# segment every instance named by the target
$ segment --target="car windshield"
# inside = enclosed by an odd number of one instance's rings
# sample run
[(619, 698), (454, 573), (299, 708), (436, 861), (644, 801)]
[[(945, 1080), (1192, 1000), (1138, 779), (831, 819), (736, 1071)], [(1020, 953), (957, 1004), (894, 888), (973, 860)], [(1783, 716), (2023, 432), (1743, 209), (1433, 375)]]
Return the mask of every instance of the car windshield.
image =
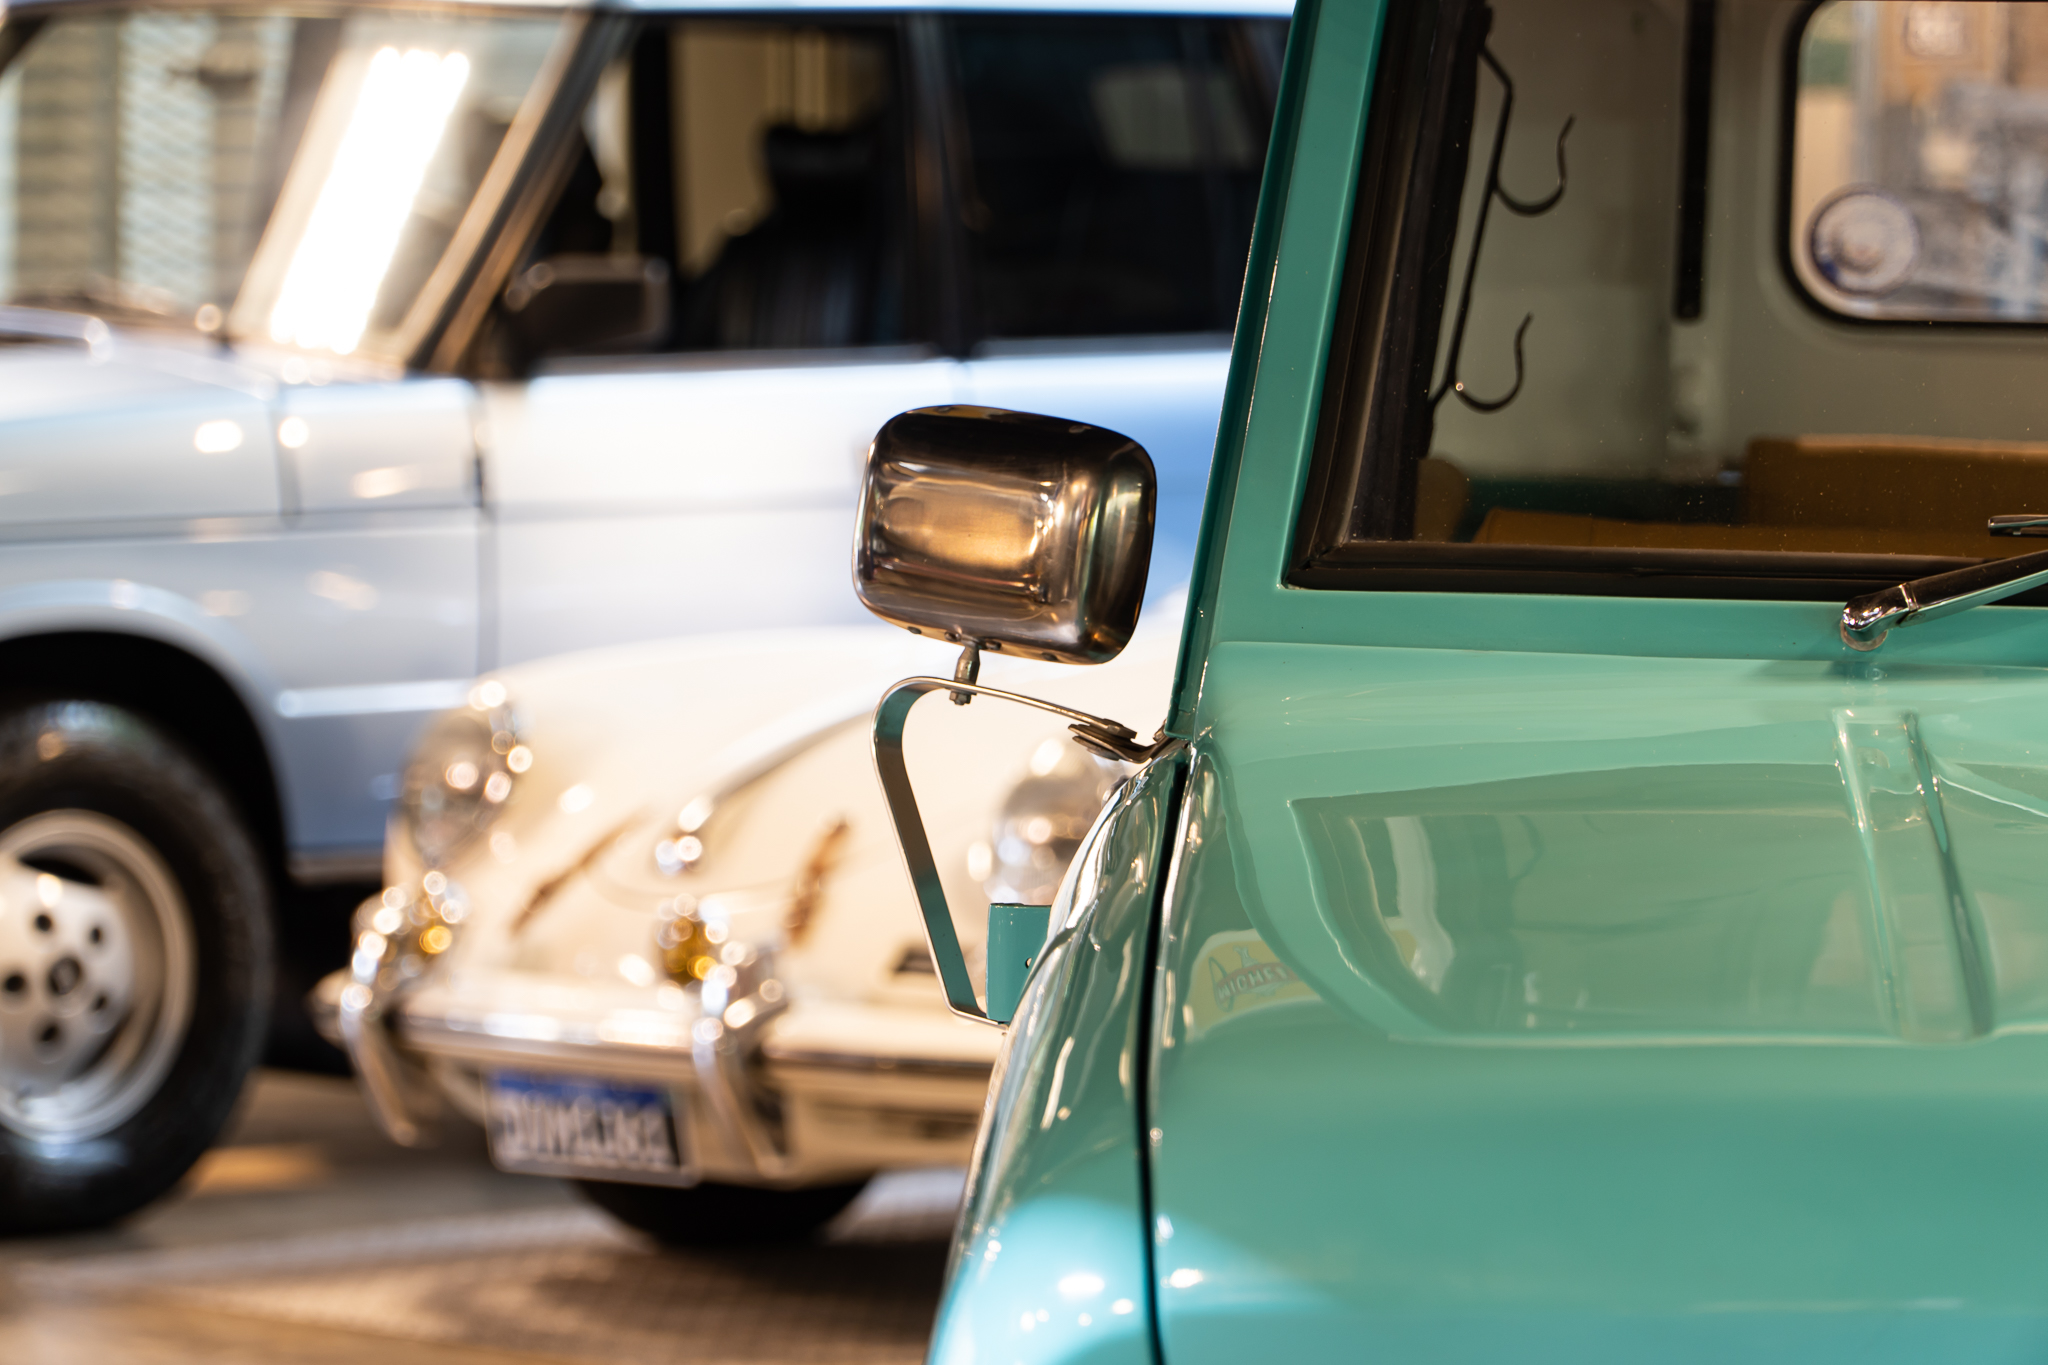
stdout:
[(1327, 423), (1292, 580), (1310, 586), (1414, 586), (1830, 597), (1852, 582), (1902, 578), (1947, 562), (2028, 552), (2040, 542), (1989, 535), (1990, 516), (2048, 510), (2048, 406), (2037, 378), (2048, 340), (2048, 5), (1842, 0), (1794, 9), (1770, 0), (1429, 0), (1393, 17), (1372, 99), (1376, 152), (1366, 160), (1351, 258), (1350, 345), (1332, 352), (1339, 419)]
[(558, 16), (367, 10), (325, 13), (300, 7), (288, 10), (97, 10), (36, 21), (0, 75), (0, 303), (88, 312), (116, 321), (220, 332), (344, 355), (400, 351), (419, 324), (414, 310), (533, 94), (565, 24)]

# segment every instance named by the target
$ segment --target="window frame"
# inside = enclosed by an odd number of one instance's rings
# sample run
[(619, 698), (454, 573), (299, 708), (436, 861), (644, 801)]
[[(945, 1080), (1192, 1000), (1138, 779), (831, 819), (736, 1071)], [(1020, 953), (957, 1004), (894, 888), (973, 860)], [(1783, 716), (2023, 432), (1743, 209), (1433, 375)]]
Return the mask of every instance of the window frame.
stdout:
[[(520, 165), (517, 189), (505, 199), (488, 255), (470, 270), (459, 299), (446, 310), (443, 326), (413, 363), (421, 369), (479, 379), (528, 378), (491, 372), (479, 350), (491, 312), (545, 224), (575, 168), (579, 146), (574, 134), (608, 64), (631, 55), (648, 32), (698, 21), (801, 25), (808, 13), (757, 5), (702, 10), (596, 11), (588, 35), (553, 94), (531, 154)], [(817, 362), (821, 358), (878, 355), (907, 359), (952, 354), (945, 341), (958, 309), (949, 296), (939, 253), (927, 246), (942, 239), (946, 210), (936, 189), (926, 190), (925, 179), (933, 174), (925, 109), (929, 99), (919, 74), (921, 59), (915, 29), (928, 15), (902, 8), (814, 14), (820, 22), (888, 28), (896, 45), (898, 97), (904, 102), (911, 253), (908, 287), (909, 307), (928, 337), (919, 341), (815, 350), (685, 350), (547, 357), (539, 367), (549, 373), (633, 371), (741, 363), (766, 366)]]
[[(1485, 0), (1428, 0), (1391, 9), (1374, 76), (1366, 129), (1352, 183), (1352, 210), (1330, 341), (1320, 381), (1309, 465), (1281, 581), (1290, 588), (1331, 591), (1437, 592), (1835, 602), (1909, 579), (1979, 562), (1955, 557), (1846, 555), (1798, 552), (1496, 545), (1383, 538), (1387, 525), (1360, 529), (1360, 509), (1386, 523), (1412, 494), (1412, 470), (1390, 465), (1415, 406), (1395, 393), (1403, 369), (1413, 370), (1414, 335), (1398, 332), (1395, 310), (1414, 312), (1427, 232), (1419, 230), (1410, 206), (1419, 202), (1424, 221), (1431, 210), (1416, 170), (1422, 159), (1399, 139), (1417, 138), (1429, 104), (1447, 100), (1452, 71), (1421, 81), (1411, 65), (1445, 29), (1442, 15)], [(2015, 604), (2048, 605), (2046, 589), (2012, 599)], [(1782, 199), (1772, 210), (1780, 223), (1787, 210)], [(1716, 81), (1723, 80), (1728, 63), (1717, 63)]]

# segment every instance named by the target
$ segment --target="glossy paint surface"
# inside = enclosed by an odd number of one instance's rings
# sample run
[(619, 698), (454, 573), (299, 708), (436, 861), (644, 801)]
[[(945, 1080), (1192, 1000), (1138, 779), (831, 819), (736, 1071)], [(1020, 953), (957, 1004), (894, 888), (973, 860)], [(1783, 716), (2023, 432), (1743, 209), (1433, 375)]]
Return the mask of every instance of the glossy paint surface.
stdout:
[(1230, 645), (1211, 654), (1202, 749), (1162, 965), (1153, 1168), (1163, 1332), (1171, 1361), (1235, 1360), (1253, 1346), (1587, 1359), (1993, 1356), (2048, 1338), (2048, 1288), (2032, 1252), (2048, 1201), (2037, 1149), (2048, 1122), (2048, 933), (2039, 868), (2048, 820), (2048, 683), (2033, 669), (1900, 668), (1881, 672), (1816, 663)]
[(1258, 1358), (1441, 1360), (2005, 1360), (2037, 1357), (2048, 1339), (2048, 1284), (2037, 1251), (2048, 1191), (2038, 1154), (2048, 1118), (2048, 902), (2039, 873), (2048, 825), (2048, 626), (2036, 609), (1986, 608), (1930, 625), (1860, 662), (1838, 641), (1835, 604), (1301, 591), (1282, 585), (1320, 398), (1380, 8), (1368, 0), (1299, 9), (1295, 48), (1226, 403), (1173, 727), (1197, 750), (1158, 967), (1150, 1168), (1160, 1339), (1173, 1364)]
[(1165, 758), (1136, 778), (1078, 854), (1053, 908), (1053, 938), (1029, 982), (997, 1065), (930, 1354), (933, 1365), (970, 1365), (974, 1362), (1146, 1362), (1153, 1358), (1140, 1135), (1141, 1017), (1148, 934), (1160, 887), (1179, 763)]

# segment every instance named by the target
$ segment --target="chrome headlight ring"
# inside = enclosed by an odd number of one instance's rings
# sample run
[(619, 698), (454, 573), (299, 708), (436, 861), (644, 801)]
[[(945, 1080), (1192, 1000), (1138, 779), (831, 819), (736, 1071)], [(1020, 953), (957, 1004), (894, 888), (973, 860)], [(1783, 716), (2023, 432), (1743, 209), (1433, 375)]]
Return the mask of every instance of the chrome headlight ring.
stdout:
[(352, 981), (378, 996), (388, 996), (422, 975), (430, 963), (453, 946), (457, 927), (468, 915), (468, 898), (462, 887), (437, 870), (424, 874), (417, 894), (395, 886), (359, 907), (355, 916), (355, 938), (351, 966)]
[(473, 688), (466, 705), (437, 715), (416, 745), (404, 773), (399, 799), (402, 824), (415, 851), (428, 867), (444, 866), (486, 831), (511, 797), (519, 777), (531, 768), (534, 754), (521, 737), (519, 721), (503, 684), (489, 679)]
[(1125, 765), (1089, 753), (1064, 736), (1048, 738), (1032, 753), (1027, 772), (1010, 790), (996, 816), (990, 838), (969, 848), (968, 870), (992, 902), (1041, 905), (1050, 903), (1079, 847), (1106, 800), (1126, 771)]

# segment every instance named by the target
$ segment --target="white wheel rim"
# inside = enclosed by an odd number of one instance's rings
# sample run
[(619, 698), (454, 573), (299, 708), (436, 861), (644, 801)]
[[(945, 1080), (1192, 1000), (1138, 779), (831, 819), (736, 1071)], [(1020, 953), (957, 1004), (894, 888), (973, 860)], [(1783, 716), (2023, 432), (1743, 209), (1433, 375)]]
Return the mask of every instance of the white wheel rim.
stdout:
[(160, 1088), (188, 1032), (195, 989), (196, 963), (188, 911), (176, 880), (154, 848), (126, 824), (92, 811), (64, 810), (39, 814), (0, 832), (0, 1126), (24, 1136), (54, 1142), (82, 1141), (115, 1128), (138, 1112)]

